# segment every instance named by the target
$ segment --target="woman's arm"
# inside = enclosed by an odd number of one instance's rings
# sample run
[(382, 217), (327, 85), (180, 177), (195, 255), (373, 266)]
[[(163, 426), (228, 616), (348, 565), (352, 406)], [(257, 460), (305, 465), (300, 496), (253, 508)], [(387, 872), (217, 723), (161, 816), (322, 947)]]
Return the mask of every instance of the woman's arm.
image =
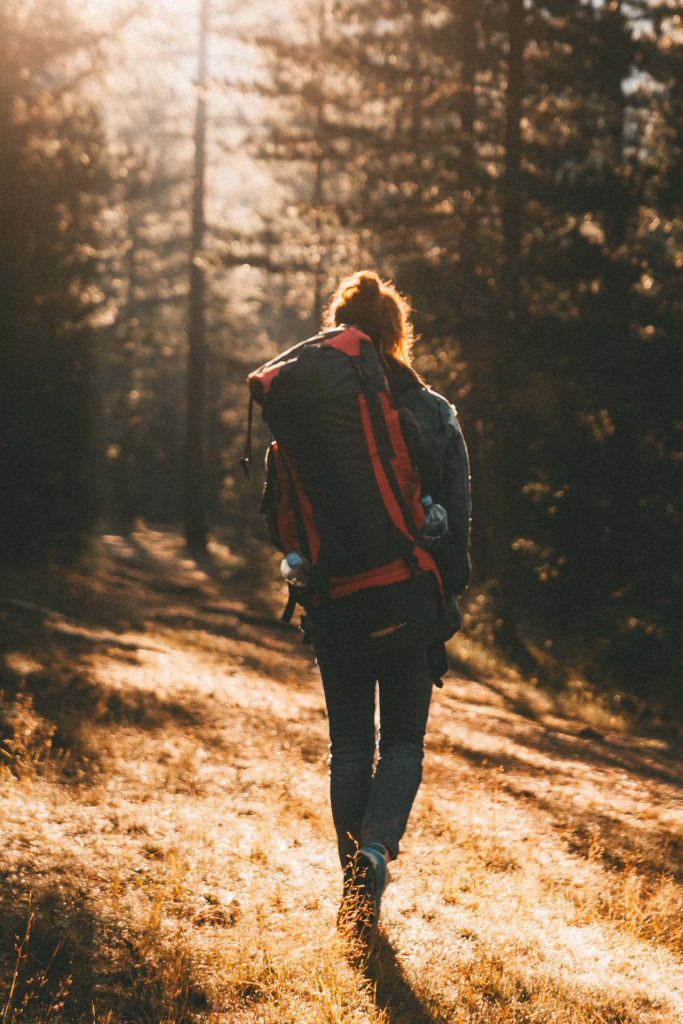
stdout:
[(444, 453), (443, 470), (443, 501), (448, 514), (449, 530), (454, 541), (455, 555), (455, 592), (459, 593), (464, 590), (469, 579), (471, 567), (470, 552), (471, 499), (469, 455), (454, 406), (448, 406), (448, 419), (447, 424), (448, 438)]
[(459, 594), (465, 589), (470, 575), (470, 524), (471, 516), (470, 467), (467, 449), (455, 408), (444, 397), (428, 388), (415, 388), (403, 394), (398, 401), (402, 411), (407, 408), (413, 414), (423, 442), (432, 453), (437, 472), (437, 481), (428, 488), (434, 500), (446, 508), (449, 525), (449, 543), (444, 543), (442, 553), (446, 563), (441, 567), (445, 572), (449, 594)]

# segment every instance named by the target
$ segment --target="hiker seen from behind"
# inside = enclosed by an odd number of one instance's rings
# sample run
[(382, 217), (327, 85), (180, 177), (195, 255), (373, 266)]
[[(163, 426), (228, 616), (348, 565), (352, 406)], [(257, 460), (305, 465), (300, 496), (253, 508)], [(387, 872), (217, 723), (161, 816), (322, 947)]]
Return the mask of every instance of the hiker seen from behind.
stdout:
[[(433, 685), (440, 685), (447, 668), (444, 643), (460, 626), (457, 598), (469, 580), (470, 487), (468, 453), (453, 405), (426, 385), (412, 364), (413, 331), (408, 303), (392, 283), (364, 270), (342, 281), (330, 302), (321, 333), (281, 353), (248, 376), (252, 399), (258, 402), (274, 439), (267, 452), (263, 504), (271, 539), (283, 555), (281, 567), (289, 588), (288, 619), (300, 604), (305, 638), (312, 642), (321, 676), (329, 721), (331, 806), (342, 872), (342, 896), (338, 924), (366, 938), (376, 930), (389, 862), (396, 859), (422, 775), (424, 742)], [(375, 700), (379, 694), (379, 737), (375, 732)]]

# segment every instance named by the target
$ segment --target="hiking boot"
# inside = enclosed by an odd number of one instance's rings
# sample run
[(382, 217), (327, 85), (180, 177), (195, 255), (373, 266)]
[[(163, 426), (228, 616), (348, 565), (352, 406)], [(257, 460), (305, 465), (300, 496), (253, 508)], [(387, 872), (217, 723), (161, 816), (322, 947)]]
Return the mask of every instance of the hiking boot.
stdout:
[(375, 931), (378, 923), (382, 896), (387, 884), (386, 850), (380, 843), (370, 843), (358, 849), (355, 858), (344, 871), (344, 887), (337, 922), (341, 929), (350, 928), (359, 938), (367, 938)]

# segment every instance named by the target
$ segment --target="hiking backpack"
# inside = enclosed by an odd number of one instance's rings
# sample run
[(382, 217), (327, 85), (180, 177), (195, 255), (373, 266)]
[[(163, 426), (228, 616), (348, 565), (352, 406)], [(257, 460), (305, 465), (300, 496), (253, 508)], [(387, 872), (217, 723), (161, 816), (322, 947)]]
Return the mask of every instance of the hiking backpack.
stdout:
[[(444, 608), (442, 578), (432, 556), (418, 543), (425, 512), (419, 500), (422, 488), (379, 357), (369, 337), (355, 327), (342, 326), (306, 340), (270, 360), (249, 375), (251, 421), (253, 400), (259, 404), (273, 438), (266, 457), (267, 477), (261, 509), (266, 517), (272, 542), (284, 553), (301, 552), (313, 567), (312, 585), (302, 588), (290, 587), (290, 600), (283, 618), (290, 619), (297, 601), (330, 636), (371, 652), (397, 648), (416, 642), (444, 639)], [(241, 462), (248, 474), (249, 451)]]

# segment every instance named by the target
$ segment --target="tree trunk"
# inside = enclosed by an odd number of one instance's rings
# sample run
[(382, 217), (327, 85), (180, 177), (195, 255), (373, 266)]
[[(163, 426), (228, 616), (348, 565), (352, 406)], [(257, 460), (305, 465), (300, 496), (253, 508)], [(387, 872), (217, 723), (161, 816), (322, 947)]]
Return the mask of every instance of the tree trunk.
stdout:
[[(603, 200), (606, 249), (609, 254), (610, 270), (605, 289), (609, 303), (608, 366), (617, 388), (611, 398), (617, 441), (611, 520), (611, 563), (615, 575), (610, 584), (616, 589), (629, 584), (637, 574), (641, 555), (634, 541), (641, 528), (641, 514), (638, 502), (639, 489), (634, 484), (634, 469), (638, 464), (637, 452), (640, 440), (642, 397), (637, 377), (639, 361), (632, 326), (631, 271), (629, 264), (629, 224), (636, 201), (630, 192), (624, 139), (627, 103), (624, 85), (631, 71), (627, 41), (628, 30), (621, 0), (615, 0), (603, 13), (608, 30), (602, 34), (610, 43), (609, 68), (604, 113), (606, 160), (609, 187)], [(630, 363), (633, 372), (624, 372)]]
[[(125, 537), (132, 532), (137, 514), (141, 512), (138, 485), (139, 475), (136, 412), (131, 406), (131, 393), (134, 389), (135, 340), (122, 339), (122, 350), (120, 355), (119, 400), (117, 412), (122, 430), (114, 482), (113, 502), (116, 527)], [(129, 215), (127, 220), (129, 245), (126, 255), (127, 297), (124, 312), (124, 323), (131, 324), (136, 313), (137, 262), (138, 252), (138, 224), (134, 209), (134, 199), (128, 198)]]
[(205, 216), (204, 212), (206, 147), (206, 96), (208, 52), (209, 0), (201, 0), (200, 13), (196, 116), (195, 121), (191, 243), (189, 277), (189, 317), (185, 465), (185, 536), (190, 551), (196, 555), (205, 555), (207, 542), (206, 477), (206, 376), (207, 355), (205, 329), (205, 278), (202, 255), (205, 232)]
[(423, 4), (422, 0), (411, 0), (410, 7), (410, 16), (412, 27), (411, 69), (412, 87), (410, 93), (410, 126), (409, 130), (411, 146), (416, 159), (420, 159), (422, 139), (423, 79), (422, 62), (423, 58), (422, 39)]
[[(469, 440), (472, 465), (473, 506), (474, 510), (490, 508), (495, 501), (497, 481), (490, 479), (488, 449), (484, 421), (491, 403), (487, 399), (485, 383), (490, 359), (487, 349), (488, 332), (482, 332), (479, 315), (479, 288), (477, 275), (478, 249), (478, 235), (477, 154), (475, 142), (476, 99), (475, 88), (479, 60), (477, 27), (476, 0), (462, 0), (456, 25), (460, 83), (457, 106), (460, 124), (460, 134), (456, 165), (453, 170), (457, 177), (461, 208), (461, 219), (458, 260), (455, 283), (459, 306), (458, 329), (472, 385), (472, 397), (468, 402), (472, 432)], [(490, 577), (494, 570), (491, 531), (480, 522), (473, 533), (472, 585)]]
[(507, 327), (507, 339), (513, 347), (519, 339), (519, 323), (520, 305), (519, 288), (520, 282), (519, 265), (523, 201), (521, 182), (521, 126), (523, 87), (524, 15), (524, 0), (509, 0), (508, 15), (508, 75), (505, 104), (506, 115), (505, 130), (505, 154), (503, 190), (503, 223), (505, 266), (505, 292)]
[(462, 15), (460, 26), (460, 53), (461, 75), (459, 102), (460, 125), (461, 129), (459, 174), (463, 221), (460, 248), (461, 283), (462, 289), (463, 333), (474, 329), (476, 317), (476, 249), (477, 223), (475, 117), (476, 110), (475, 83), (478, 64), (476, 16), (476, 0), (463, 0), (461, 7)]
[(497, 483), (495, 504), (486, 512), (493, 517), (492, 527), (493, 555), (496, 567), (498, 620), (497, 639), (517, 662), (528, 668), (529, 658), (516, 630), (516, 583), (513, 553), (514, 531), (514, 501), (517, 485), (505, 454), (510, 444), (515, 425), (510, 423), (505, 412), (509, 405), (510, 390), (515, 386), (513, 368), (519, 358), (518, 351), (521, 342), (520, 321), (520, 259), (523, 201), (521, 175), (521, 124), (523, 93), (523, 58), (525, 39), (524, 0), (508, 0), (508, 71), (505, 98), (505, 149), (502, 203), (503, 248), (504, 260), (502, 277), (503, 299), (503, 318), (501, 342), (496, 348), (493, 361), (494, 397), (493, 433), (489, 469)]
[[(314, 211), (314, 224), (317, 243), (316, 264), (314, 272), (313, 331), (317, 332), (321, 326), (323, 307), (323, 289), (325, 281), (325, 250), (322, 237), (324, 226), (322, 211), (325, 177), (325, 157), (322, 142), (322, 134), (324, 127), (325, 103), (325, 65), (323, 59), (317, 66), (317, 86), (318, 90), (316, 114), (316, 150), (314, 180), (312, 194), (312, 207)], [(318, 11), (318, 49), (324, 53), (327, 36), (327, 0), (320, 0)]]

